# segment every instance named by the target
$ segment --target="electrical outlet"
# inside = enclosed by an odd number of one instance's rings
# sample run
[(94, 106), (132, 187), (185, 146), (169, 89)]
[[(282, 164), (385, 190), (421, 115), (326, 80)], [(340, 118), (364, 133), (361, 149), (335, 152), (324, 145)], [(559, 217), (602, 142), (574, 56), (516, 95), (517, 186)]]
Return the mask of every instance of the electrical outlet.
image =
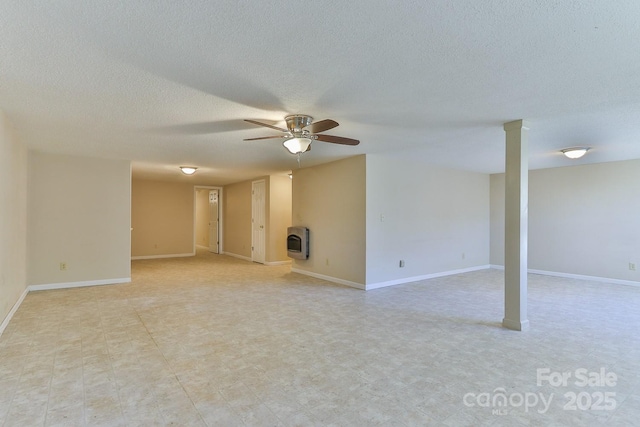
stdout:
[(59, 267), (61, 271), (66, 271), (67, 269), (67, 263), (65, 262), (60, 262)]
[(636, 264), (632, 262), (629, 262), (629, 270), (634, 271), (636, 271)]

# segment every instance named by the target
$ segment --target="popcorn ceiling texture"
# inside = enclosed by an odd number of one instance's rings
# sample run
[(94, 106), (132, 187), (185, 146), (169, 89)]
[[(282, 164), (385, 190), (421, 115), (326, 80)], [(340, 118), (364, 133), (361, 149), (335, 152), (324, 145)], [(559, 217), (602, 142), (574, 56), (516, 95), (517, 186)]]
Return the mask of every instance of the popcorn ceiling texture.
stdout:
[(80, 155), (134, 160), (134, 174), (147, 177), (170, 176), (180, 164), (198, 164), (200, 179), (222, 185), (296, 168), (296, 161), (274, 140), (245, 142), (241, 139), (272, 134), (241, 120), (260, 119), (282, 125), (285, 114), (304, 113), (319, 119), (335, 118), (341, 125), (331, 133), (362, 140), (360, 147), (345, 147), (316, 142), (303, 159), (308, 166), (362, 153), (398, 152), (445, 166), (492, 174), (504, 171), (503, 123), (522, 118), (531, 121), (531, 168), (571, 165), (557, 151), (573, 144), (595, 147), (580, 163), (639, 158), (640, 57), (637, 53), (639, 3), (635, 0), (563, 2), (548, 0), (517, 2), (506, 0), (423, 1), (319, 0), (304, 5), (288, 0), (275, 0), (262, 4), (235, 1), (127, 2), (78, 1), (58, 2), (41, 1), (3, 2), (0, 12), (0, 104), (22, 139), (33, 149)]

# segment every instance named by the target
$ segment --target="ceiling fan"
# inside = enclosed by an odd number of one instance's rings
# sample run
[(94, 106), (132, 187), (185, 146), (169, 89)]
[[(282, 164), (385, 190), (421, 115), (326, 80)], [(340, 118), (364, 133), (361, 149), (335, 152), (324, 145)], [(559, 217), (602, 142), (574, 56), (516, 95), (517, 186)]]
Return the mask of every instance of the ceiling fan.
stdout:
[(336, 121), (328, 119), (314, 122), (311, 116), (299, 114), (285, 116), (287, 129), (256, 121), (247, 119), (244, 121), (257, 125), (277, 130), (283, 132), (283, 135), (270, 136), (244, 139), (247, 141), (278, 138), (284, 138), (283, 145), (291, 154), (298, 155), (311, 149), (311, 143), (315, 140), (332, 143), (346, 145), (358, 145), (361, 141), (348, 138), (330, 135), (320, 134), (320, 133), (336, 127), (339, 125)]

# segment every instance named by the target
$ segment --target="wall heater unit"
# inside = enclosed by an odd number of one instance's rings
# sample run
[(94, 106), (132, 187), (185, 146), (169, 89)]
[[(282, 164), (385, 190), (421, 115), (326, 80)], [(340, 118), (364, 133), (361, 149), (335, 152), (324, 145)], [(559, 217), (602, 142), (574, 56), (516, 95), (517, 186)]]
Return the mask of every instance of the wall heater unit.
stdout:
[(287, 232), (287, 253), (290, 258), (301, 259), (309, 259), (309, 229), (305, 227), (288, 227)]

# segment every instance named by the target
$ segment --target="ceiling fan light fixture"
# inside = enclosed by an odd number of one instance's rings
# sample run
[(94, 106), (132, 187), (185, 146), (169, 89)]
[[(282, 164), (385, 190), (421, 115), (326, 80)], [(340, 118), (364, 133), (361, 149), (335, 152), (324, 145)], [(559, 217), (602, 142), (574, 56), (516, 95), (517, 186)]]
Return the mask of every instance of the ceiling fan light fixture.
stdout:
[(587, 147), (570, 147), (572, 148), (568, 148), (560, 150), (566, 157), (572, 159), (576, 159), (580, 158), (586, 154), (586, 152), (591, 148)]
[(197, 168), (198, 167), (188, 166), (180, 166), (181, 171), (186, 175), (192, 175), (196, 172)]
[(292, 154), (298, 156), (298, 163), (301, 154), (311, 149), (311, 143), (316, 140), (329, 143), (354, 146), (360, 144), (359, 140), (332, 135), (328, 135), (321, 133), (339, 126), (336, 121), (329, 119), (322, 120), (314, 122), (311, 116), (299, 114), (285, 116), (287, 129), (282, 128), (254, 120), (249, 119), (245, 119), (246, 122), (256, 125), (265, 127), (283, 132), (283, 135), (269, 136), (253, 138), (246, 138), (245, 141), (251, 141), (278, 138), (284, 138), (283, 143), (284, 147)]
[(302, 138), (294, 137), (284, 141), (283, 145), (290, 153), (295, 155), (303, 153), (307, 151), (312, 141), (310, 138), (300, 137)]

